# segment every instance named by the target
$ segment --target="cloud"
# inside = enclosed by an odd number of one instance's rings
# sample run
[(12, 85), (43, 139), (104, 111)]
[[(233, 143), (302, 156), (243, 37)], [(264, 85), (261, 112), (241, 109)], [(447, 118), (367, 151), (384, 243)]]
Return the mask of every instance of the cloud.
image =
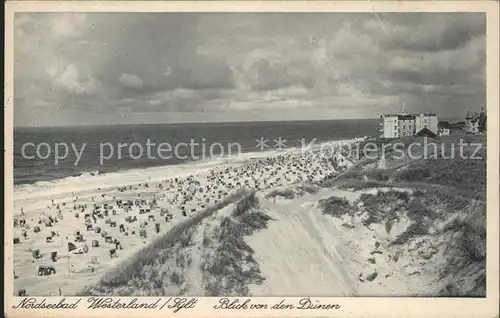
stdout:
[(143, 81), (137, 76), (136, 75), (123, 73), (118, 79), (118, 82), (127, 88), (141, 88), (143, 85)]
[(57, 15), (53, 18), (48, 21), (50, 21), (51, 33), (56, 37), (73, 37), (77, 36), (82, 26), (85, 26), (87, 15), (83, 13), (68, 13), (63, 15)]
[(381, 39), (382, 48), (393, 50), (406, 50), (416, 52), (433, 52), (458, 49), (465, 45), (476, 37), (480, 37), (484, 35), (486, 26), (486, 19), (484, 14), (480, 13), (438, 13), (432, 14), (410, 13), (404, 14), (376, 14), (376, 21), (369, 21), (365, 26), (367, 30), (370, 28), (382, 28), (385, 34)]
[(69, 94), (82, 94), (92, 92), (93, 89), (95, 89), (95, 84), (93, 79), (87, 76), (85, 76), (79, 71), (75, 65), (71, 64), (68, 64), (62, 67), (59, 65), (55, 66), (47, 71), (51, 78), (52, 78), (53, 88), (65, 91)]
[[(465, 113), (467, 109), (485, 104), (485, 15), (472, 13), (278, 13), (273, 14), (251, 13), (24, 13), (15, 15), (15, 122), (19, 125), (52, 125), (58, 122), (93, 123), (97, 113), (103, 123), (144, 123), (151, 119), (158, 120), (191, 121), (221, 118), (225, 120), (299, 118), (377, 117), (379, 113), (398, 109), (403, 101), (409, 111), (437, 111), (444, 116)], [(153, 117), (139, 114), (158, 114)]]

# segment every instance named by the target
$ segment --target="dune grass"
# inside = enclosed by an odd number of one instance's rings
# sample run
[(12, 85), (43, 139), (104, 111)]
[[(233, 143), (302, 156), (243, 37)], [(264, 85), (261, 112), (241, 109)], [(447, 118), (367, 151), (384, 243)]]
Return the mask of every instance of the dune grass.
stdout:
[(218, 245), (211, 257), (206, 259), (202, 267), (203, 278), (206, 290), (207, 296), (247, 296), (249, 292), (248, 284), (259, 284), (263, 282), (265, 278), (261, 274), (258, 263), (253, 259), (254, 250), (244, 241), (244, 236), (253, 234), (256, 231), (267, 227), (267, 222), (273, 219), (259, 210), (259, 203), (254, 194), (250, 194), (239, 201), (235, 209), (231, 215), (223, 218), (217, 231), (218, 235)]
[[(137, 252), (127, 260), (124, 261), (111, 271), (104, 275), (95, 286), (91, 286), (77, 294), (83, 296), (101, 294), (115, 294), (121, 287), (129, 285), (132, 282), (142, 285), (151, 280), (157, 281), (163, 277), (159, 276), (155, 279), (153, 274), (146, 277), (147, 273), (144, 269), (153, 267), (173, 259), (178, 266), (184, 267), (189, 260), (175, 252), (180, 249), (188, 247), (192, 240), (191, 239), (196, 226), (205, 218), (211, 215), (216, 211), (244, 197), (248, 192), (244, 191), (240, 191), (228, 197), (214, 206), (207, 209), (187, 219), (183, 222), (174, 226), (171, 230), (155, 240), (145, 247)], [(178, 272), (171, 276), (173, 284), (182, 282)], [(160, 288), (161, 283), (157, 282), (154, 288)], [(146, 288), (150, 286), (140, 286)], [(110, 293), (111, 289), (115, 293)]]
[[(387, 169), (381, 169), (377, 167), (378, 160), (361, 160), (356, 165), (333, 180), (326, 180), (319, 185), (326, 187), (335, 187), (355, 189), (361, 189), (380, 186), (377, 182), (386, 182), (388, 187), (399, 183), (422, 183), (452, 187), (456, 188), (460, 195), (485, 200), (486, 186), (486, 145), (484, 136), (445, 136), (434, 139), (430, 139), (426, 142), (436, 144), (436, 153), (433, 146), (427, 146), (431, 151), (425, 156), (423, 150), (416, 154), (413, 149), (420, 149), (417, 147), (412, 149), (412, 156), (418, 156), (407, 160), (406, 165), (396, 165)], [(412, 138), (400, 139), (384, 142), (388, 144), (402, 142), (404, 150), (412, 143), (420, 144), (424, 150), (424, 138)], [(385, 153), (388, 161), (392, 160), (393, 153), (389, 147)], [(460, 140), (467, 145), (460, 147)], [(380, 146), (385, 143), (380, 140)]]
[(286, 189), (275, 189), (268, 193), (265, 197), (267, 199), (271, 199), (277, 197), (282, 197), (286, 199), (293, 199), (302, 196), (306, 194), (312, 194), (317, 193), (318, 189), (317, 185), (304, 183), (305, 184), (297, 184)]
[(347, 199), (334, 196), (331, 197), (324, 199), (319, 200), (318, 204), (323, 213), (339, 218), (340, 218), (344, 215), (348, 215), (353, 216), (355, 209), (350, 203)]
[[(390, 232), (393, 223), (406, 216), (411, 222), (407, 228), (388, 244), (403, 249), (410, 241), (423, 237), (435, 243), (440, 247), (445, 259), (445, 263), (441, 264), (439, 282), (447, 282), (440, 292), (441, 296), (454, 296), (458, 297), (473, 296), (484, 297), (485, 293), (486, 227), (486, 206), (483, 201), (457, 197), (437, 191), (415, 191), (411, 194), (394, 190), (379, 191), (375, 194), (362, 194), (359, 200), (362, 204), (360, 209), (368, 213), (369, 217), (362, 222), (366, 226), (375, 223), (386, 224), (386, 231)], [(445, 226), (440, 230), (431, 233), (429, 229), (439, 221), (445, 222)], [(428, 250), (422, 250), (422, 255), (429, 255)]]
[(453, 253), (447, 252), (447, 263), (440, 273), (440, 279), (448, 282), (440, 291), (440, 296), (449, 297), (485, 297), (486, 293), (486, 259), (487, 255), (486, 242), (486, 207), (484, 203), (473, 202), (467, 209), (465, 214), (460, 215), (452, 220), (444, 227), (443, 231), (451, 240), (450, 246)]

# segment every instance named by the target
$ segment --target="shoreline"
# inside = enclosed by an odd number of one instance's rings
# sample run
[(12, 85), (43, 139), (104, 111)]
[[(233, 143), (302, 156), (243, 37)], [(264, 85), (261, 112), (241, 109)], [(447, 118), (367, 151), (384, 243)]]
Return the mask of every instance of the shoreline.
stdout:
[[(142, 295), (163, 294), (236, 292), (239, 287), (229, 285), (220, 291), (214, 282), (219, 280), (216, 268), (228, 260), (222, 256), (231, 236), (221, 240), (217, 233), (243, 225), (256, 227), (255, 237), (238, 232), (234, 255), (247, 243), (255, 253), (255, 261), (267, 283), (262, 286), (252, 286), (251, 292), (260, 295), (280, 294), (301, 287), (315, 291), (315, 284), (303, 280), (294, 283), (288, 278), (306, 274), (302, 258), (291, 259), (287, 253), (276, 257), (282, 251), (293, 251), (298, 246), (316, 261), (317, 270), (307, 274), (317, 283), (324, 280), (353, 286), (338, 292), (343, 295), (377, 295), (388, 287), (395, 294), (422, 295), (439, 268), (429, 263), (422, 249), (404, 256), (398, 263), (384, 259), (419, 242), (435, 236), (444, 242), (448, 234), (435, 233), (436, 224), (425, 223), (435, 232), (426, 233), (426, 239), (412, 234), (414, 223), (423, 223), (407, 213), (401, 211), (400, 220), (387, 229), (386, 219), (378, 220), (374, 209), (364, 208), (365, 204), (396, 204), (385, 195), (414, 200), (422, 200), (429, 186), (414, 196), (406, 188), (382, 187), (369, 182), (368, 177), (364, 178), (365, 186), (357, 188), (325, 187), (323, 182), (333, 182), (363, 162), (354, 161), (349, 165), (340, 164), (337, 155), (343, 148), (339, 145), (354, 142), (350, 139), (316, 144), (304, 152), (297, 148), (279, 152), (248, 153), (236, 158), (182, 165), (130, 170), (125, 172), (72, 179), (54, 183), (52, 187), (37, 189), (15, 199), (16, 211), (23, 205), (24, 215), (15, 219), (24, 219), (27, 223), (14, 225), (14, 244), (15, 292), (26, 289), (29, 295), (54, 294), (59, 288), (65, 296), (75, 295), (89, 287), (97, 294)], [(264, 217), (270, 217), (269, 229), (260, 227), (259, 214), (241, 215), (234, 212), (250, 213), (245, 199), (214, 210), (240, 191), (250, 191), (260, 201)], [(436, 206), (429, 206), (447, 223), (462, 210), (445, 211)], [(71, 270), (67, 275), (67, 241), (77, 245), (77, 255), (71, 255)], [(38, 266), (53, 266), (58, 272), (48, 276), (36, 276)], [(436, 194), (428, 193), (437, 200), (458, 200), (440, 192)], [(395, 241), (404, 239), (405, 235), (411, 235), (411, 242), (395, 246)], [(427, 285), (418, 284), (418, 273), (429, 278)], [(284, 267), (289, 275), (283, 278), (273, 276)], [(442, 254), (433, 258), (444, 266), (447, 258)], [(201, 263), (216, 271), (199, 272)], [(203, 259), (205, 254), (219, 257), (207, 263)], [(119, 241), (120, 249), (107, 239), (108, 235)], [(57, 215), (59, 221), (47, 226), (47, 220)], [(87, 227), (103, 228), (104, 236)], [(239, 219), (234, 224), (225, 222), (226, 217)], [(336, 288), (334, 283), (322, 291), (326, 293)], [(335, 240), (345, 232), (351, 238)], [(412, 265), (417, 258), (424, 262), (416, 267)], [(50, 255), (59, 252), (58, 260), (51, 260)], [(362, 167), (358, 174), (371, 174)], [(348, 198), (349, 210), (341, 203)], [(57, 233), (49, 240), (45, 240), (53, 231)], [(400, 277), (413, 276), (402, 283)], [(369, 283), (380, 273), (375, 284)], [(81, 232), (86, 240), (78, 240)], [(345, 279), (358, 275), (353, 281)], [(155, 284), (144, 286), (143, 281)], [(352, 254), (349, 248), (354, 248), (357, 252)], [(98, 239), (101, 247), (93, 244)], [(98, 216), (93, 222), (89, 216)], [(362, 245), (356, 240), (362, 236)], [(410, 208), (410, 200), (405, 203)]]
[[(69, 179), (53, 182), (48, 186), (31, 187), (31, 192), (21, 188), (14, 192), (14, 218), (26, 220), (26, 226), (14, 226), (14, 237), (19, 240), (14, 246), (14, 267), (20, 276), (15, 282), (16, 291), (28, 287), (30, 294), (36, 294), (62, 287), (65, 295), (72, 294), (76, 288), (80, 289), (122, 263), (126, 259), (180, 222), (185, 221), (242, 190), (258, 191), (289, 186), (297, 182), (305, 182), (339, 172), (331, 159), (336, 151), (336, 147), (322, 147), (326, 144), (337, 145), (351, 140), (338, 140), (315, 145), (302, 154), (300, 148), (269, 152), (247, 153), (232, 159), (217, 160), (178, 165), (130, 170), (123, 172)], [(98, 239), (101, 246), (72, 257), (72, 275), (66, 274), (67, 244), (80, 230), (86, 239), (83, 244), (76, 238), (76, 243), (81, 249)], [(104, 229), (124, 246), (124, 251), (120, 250), (118, 258), (110, 257), (102, 236), (85, 228), (89, 224)], [(58, 274), (46, 277), (36, 275), (38, 266), (55, 266)], [(124, 208), (117, 200), (135, 201), (130, 209)], [(59, 251), (60, 262), (50, 260), (50, 254)], [(105, 203), (113, 209), (101, 216)], [(47, 225), (47, 219), (58, 218), (54, 225)], [(173, 216), (165, 222), (164, 209)], [(43, 255), (39, 258), (31, 254), (37, 249)], [(131, 223), (126, 219), (135, 215), (138, 220)], [(144, 230), (150, 232), (146, 237), (138, 236)], [(89, 215), (100, 215), (93, 223)], [(52, 232), (56, 233), (51, 240), (45, 240)], [(124, 231), (118, 231), (118, 225), (126, 227)], [(110, 226), (111, 219), (115, 222), (116, 228)], [(155, 231), (155, 224), (162, 227)], [(146, 209), (151, 212), (142, 213)]]
[[(159, 169), (176, 166), (187, 166), (200, 165), (214, 163), (225, 163), (229, 161), (236, 161), (260, 159), (263, 158), (301, 151), (304, 148), (294, 147), (288, 147), (281, 150), (249, 151), (242, 151), (237, 155), (227, 155), (220, 157), (205, 157), (197, 159), (190, 159), (184, 162), (169, 164), (162, 164), (138, 168), (126, 168), (105, 172), (103, 172), (98, 169), (91, 169), (82, 171), (77, 174), (56, 178), (49, 180), (37, 180), (32, 182), (14, 183), (14, 190), (32, 186), (44, 186), (66, 180), (71, 180), (88, 177), (92, 177), (115, 174), (120, 174), (128, 172), (143, 171), (151, 169)], [(319, 148), (327, 144), (348, 143), (354, 142), (354, 138), (349, 139), (339, 139), (320, 142), (315, 143), (311, 148)]]
[[(221, 165), (231, 165), (244, 164), (253, 160), (257, 160), (284, 155), (297, 153), (304, 150), (308, 151), (316, 149), (320, 149), (326, 145), (333, 146), (342, 143), (352, 143), (355, 139), (341, 139), (315, 143), (310, 149), (293, 147), (277, 150), (242, 152), (239, 155), (216, 158), (207, 158), (194, 160), (183, 163), (137, 168), (126, 168), (108, 172), (101, 172), (91, 175), (97, 171), (86, 171), (74, 176), (68, 176), (51, 180), (37, 181), (30, 183), (14, 184), (14, 202), (25, 195), (31, 197), (34, 192), (38, 192), (49, 187), (64, 186), (82, 186), (83, 183), (93, 183), (99, 180), (103, 181), (128, 177), (131, 177), (131, 185), (143, 181), (157, 181), (161, 180), (151, 177), (158, 173), (167, 173), (164, 178), (179, 177), (183, 175), (176, 171), (194, 168), (192, 173), (196, 173), (196, 169), (204, 170), (208, 167), (214, 168)], [(119, 184), (117, 179), (111, 186), (120, 185), (124, 180), (120, 180)], [(145, 178), (141, 181), (138, 174), (144, 174)]]

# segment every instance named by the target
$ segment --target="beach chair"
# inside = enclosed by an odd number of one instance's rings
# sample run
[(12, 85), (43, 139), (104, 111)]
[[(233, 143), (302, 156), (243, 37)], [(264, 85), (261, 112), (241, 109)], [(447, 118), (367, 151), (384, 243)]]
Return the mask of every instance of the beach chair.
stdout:
[(38, 259), (40, 259), (42, 256), (39, 249), (36, 249), (32, 251), (32, 254), (33, 258)]
[(79, 255), (84, 253), (82, 249), (80, 247), (79, 249), (73, 252), (73, 254)]
[(41, 265), (38, 269), (38, 276), (45, 276), (53, 274), (57, 273), (56, 272), (55, 268), (53, 266), (49, 266)]
[(77, 249), (75, 244), (71, 242), (68, 242), (68, 251), (70, 251), (70, 252)]

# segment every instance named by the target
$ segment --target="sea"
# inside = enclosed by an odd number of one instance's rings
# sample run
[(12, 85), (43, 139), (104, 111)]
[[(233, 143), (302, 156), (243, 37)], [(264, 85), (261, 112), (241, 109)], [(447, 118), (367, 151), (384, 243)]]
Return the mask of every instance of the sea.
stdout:
[(241, 154), (258, 153), (273, 151), (278, 151), (331, 141), (351, 139), (364, 136), (376, 136), (378, 132), (378, 119), (350, 120), (263, 122), (207, 123), (160, 124), (140, 125), (92, 126), (72, 127), (14, 128), (14, 182), (16, 186), (73, 177), (102, 174), (124, 170), (183, 164), (222, 157), (234, 158)]

